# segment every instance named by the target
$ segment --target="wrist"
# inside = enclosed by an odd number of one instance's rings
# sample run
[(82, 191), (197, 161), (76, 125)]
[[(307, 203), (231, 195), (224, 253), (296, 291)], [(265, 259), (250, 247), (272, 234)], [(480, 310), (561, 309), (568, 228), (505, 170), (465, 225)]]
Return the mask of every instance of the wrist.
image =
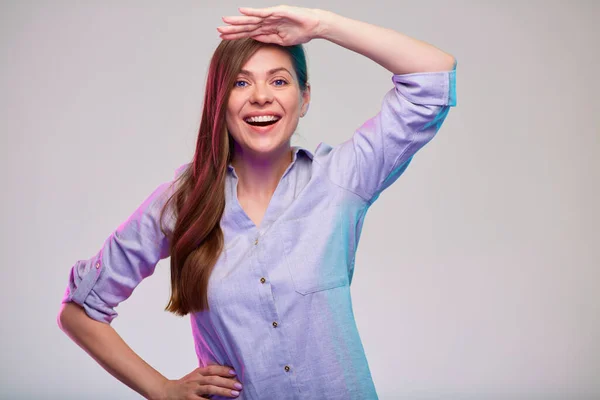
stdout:
[(152, 388), (150, 390), (147, 397), (148, 400), (164, 400), (168, 399), (167, 386), (171, 380), (164, 378)]
[(314, 39), (327, 39), (330, 32), (333, 21), (336, 15), (333, 12), (321, 9), (312, 9), (317, 15), (319, 21), (318, 25), (315, 30)]

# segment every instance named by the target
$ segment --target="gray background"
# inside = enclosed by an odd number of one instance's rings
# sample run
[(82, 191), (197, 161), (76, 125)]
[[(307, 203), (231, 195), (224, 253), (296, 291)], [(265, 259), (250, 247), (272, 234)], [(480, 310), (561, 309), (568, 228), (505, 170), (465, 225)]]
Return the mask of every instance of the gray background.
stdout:
[[(288, 4), (328, 9), (342, 15), (389, 27), (433, 44), (457, 57), (458, 105), (450, 113), (438, 136), (417, 155), (406, 173), (380, 197), (368, 214), (359, 248), (352, 290), (356, 317), (380, 399), (600, 399), (599, 211), (600, 133), (598, 67), (599, 63), (598, 2), (357, 1), (331, 1)], [(109, 375), (57, 328), (56, 319), (71, 264), (96, 253), (108, 235), (162, 182), (172, 179), (175, 168), (192, 159), (208, 62), (219, 40), (216, 29), (222, 15), (237, 15), (237, 6), (264, 7), (274, 3), (221, 1), (72, 1), (2, 1), (0, 11), (0, 90), (2, 253), (0, 295), (2, 300), (0, 397), (8, 399), (138, 399), (138, 395)], [(324, 40), (307, 44), (313, 98), (308, 116), (301, 121), (294, 143), (313, 149), (322, 141), (334, 145), (349, 138), (355, 129), (379, 110), (384, 93), (392, 87), (391, 74), (372, 61)], [(139, 355), (169, 378), (179, 378), (197, 367), (188, 317), (179, 318), (163, 311), (169, 295), (169, 262), (161, 260), (154, 275), (143, 282), (121, 307), (113, 326)]]

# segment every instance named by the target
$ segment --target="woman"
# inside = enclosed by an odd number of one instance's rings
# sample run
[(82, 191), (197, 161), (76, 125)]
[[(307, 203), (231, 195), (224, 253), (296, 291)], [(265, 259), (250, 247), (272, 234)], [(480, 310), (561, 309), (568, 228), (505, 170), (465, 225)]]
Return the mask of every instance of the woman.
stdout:
[[(239, 9), (243, 15), (222, 19), (229, 25), (218, 28), (223, 40), (211, 60), (202, 117), (194, 160), (178, 169), (174, 181), (161, 184), (107, 240), (96, 256), (74, 264), (58, 321), (62, 329), (110, 373), (148, 399), (242, 398), (247, 399), (377, 399), (376, 392), (353, 316), (350, 292), (356, 250), (366, 210), (405, 170), (416, 152), (436, 134), (455, 100), (455, 60), (450, 54), (396, 32), (320, 10), (280, 6), (266, 9)], [(325, 39), (366, 56), (392, 72), (394, 87), (385, 96), (381, 112), (358, 129), (350, 140), (334, 147), (321, 143), (314, 154), (300, 147), (289, 147), (300, 117), (306, 114), (311, 96), (302, 44), (316, 38)], [(168, 380), (138, 357), (110, 326), (117, 304), (129, 297), (139, 282), (153, 272), (158, 260), (171, 256), (172, 297), (166, 309), (179, 315), (190, 314), (200, 367), (179, 380)]]

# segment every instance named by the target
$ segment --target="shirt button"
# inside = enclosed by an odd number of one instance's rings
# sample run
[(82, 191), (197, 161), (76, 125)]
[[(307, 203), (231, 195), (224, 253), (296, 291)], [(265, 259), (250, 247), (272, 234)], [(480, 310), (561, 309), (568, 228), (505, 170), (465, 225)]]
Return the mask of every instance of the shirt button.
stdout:
[(98, 269), (100, 268), (100, 262), (97, 262), (95, 266), (97, 270)]
[(284, 368), (286, 372), (289, 372), (290, 368), (290, 367), (286, 365)]
[(258, 239), (259, 238), (255, 239), (254, 245), (257, 245), (259, 241)]
[(278, 325), (277, 322), (273, 322), (272, 324), (274, 328), (275, 326), (275, 329)]
[(263, 276), (260, 280), (260, 282), (264, 284), (266, 281), (266, 280)]

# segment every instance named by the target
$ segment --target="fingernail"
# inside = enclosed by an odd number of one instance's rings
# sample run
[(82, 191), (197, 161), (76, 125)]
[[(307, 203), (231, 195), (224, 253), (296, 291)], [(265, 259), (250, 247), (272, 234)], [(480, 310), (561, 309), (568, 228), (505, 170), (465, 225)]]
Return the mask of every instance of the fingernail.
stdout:
[(240, 392), (233, 390), (231, 392), (232, 395), (237, 396), (241, 393)]
[(241, 384), (236, 382), (234, 385), (237, 389), (242, 389), (242, 385)]
[(230, 370), (229, 373), (233, 375), (237, 374), (236, 373), (234, 370)]

